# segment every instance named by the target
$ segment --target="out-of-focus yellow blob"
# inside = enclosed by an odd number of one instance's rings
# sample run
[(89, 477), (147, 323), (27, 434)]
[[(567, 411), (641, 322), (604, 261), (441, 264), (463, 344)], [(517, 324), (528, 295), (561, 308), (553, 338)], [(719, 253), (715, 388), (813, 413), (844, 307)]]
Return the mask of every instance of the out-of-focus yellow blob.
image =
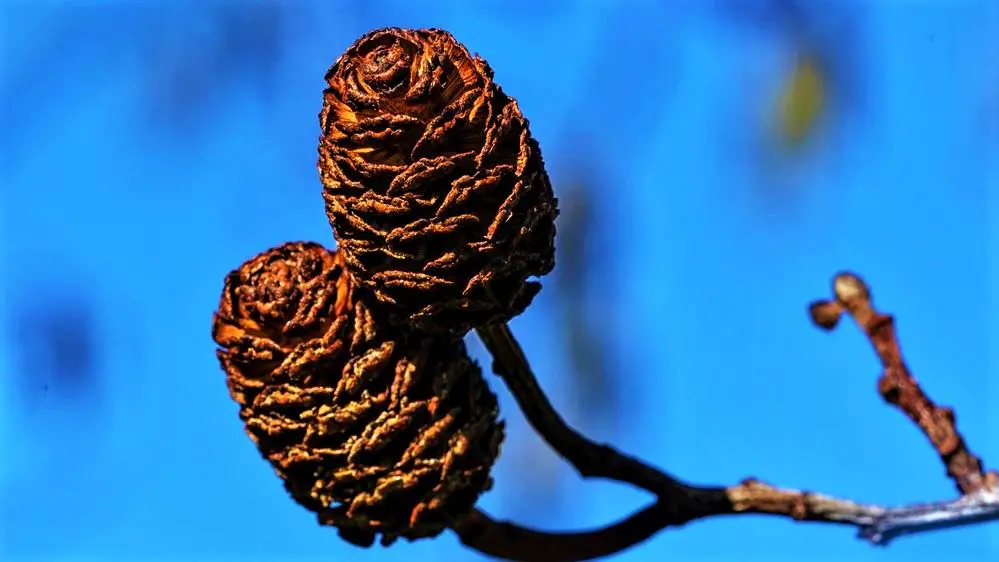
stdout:
[(825, 106), (826, 96), (824, 78), (818, 63), (812, 56), (802, 55), (798, 59), (782, 90), (779, 101), (777, 115), (777, 129), (782, 143), (786, 145), (798, 145), (807, 139), (814, 129)]

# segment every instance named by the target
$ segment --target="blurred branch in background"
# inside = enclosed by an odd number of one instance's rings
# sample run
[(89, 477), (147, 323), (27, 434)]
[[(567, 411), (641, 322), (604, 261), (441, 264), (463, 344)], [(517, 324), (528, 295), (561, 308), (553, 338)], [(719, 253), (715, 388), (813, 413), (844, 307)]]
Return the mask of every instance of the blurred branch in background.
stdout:
[(560, 192), (559, 242), (557, 257), (558, 269), (552, 274), (560, 320), (559, 324), (566, 356), (566, 363), (572, 384), (567, 388), (575, 411), (569, 416), (601, 430), (601, 438), (611, 438), (616, 430), (620, 412), (616, 386), (610, 378), (607, 343), (600, 326), (593, 324), (607, 310), (597, 310), (596, 303), (612, 301), (614, 295), (606, 295), (603, 286), (596, 289), (600, 294), (598, 299), (592, 296), (595, 269), (590, 264), (599, 263), (605, 241), (598, 213), (594, 211), (593, 196), (598, 187), (592, 184), (592, 174), (585, 174), (585, 178), (563, 184)]
[[(611, 174), (600, 167), (622, 146), (618, 139), (654, 134), (659, 125), (656, 120), (668, 121), (674, 117), (669, 107), (683, 78), (681, 48), (675, 34), (663, 32), (686, 15), (689, 7), (682, 3), (670, 8), (671, 22), (662, 22), (659, 12), (643, 6), (624, 11), (610, 4), (592, 42), (593, 51), (584, 55), (599, 72), (582, 73), (574, 98), (567, 99), (560, 147), (565, 173), (555, 186), (561, 212), (557, 222), (556, 269), (549, 275), (564, 356), (570, 384), (564, 389), (571, 407), (567, 414), (580, 427), (597, 434), (602, 439), (611, 439), (625, 422), (618, 387), (621, 381), (610, 378), (615, 351), (606, 337), (608, 321), (616, 309), (615, 275), (591, 264), (607, 262), (603, 258), (615, 244), (613, 228), (608, 227), (607, 218), (619, 215), (615, 210), (597, 207), (595, 199), (603, 196), (605, 206), (610, 204), (605, 195), (618, 187), (605, 182)], [(605, 105), (607, 84), (635, 82), (642, 94), (627, 98), (628, 118), (616, 122), (614, 136), (604, 135), (608, 115), (603, 111), (593, 111)], [(622, 53), (641, 53), (639, 68), (622, 60)]]

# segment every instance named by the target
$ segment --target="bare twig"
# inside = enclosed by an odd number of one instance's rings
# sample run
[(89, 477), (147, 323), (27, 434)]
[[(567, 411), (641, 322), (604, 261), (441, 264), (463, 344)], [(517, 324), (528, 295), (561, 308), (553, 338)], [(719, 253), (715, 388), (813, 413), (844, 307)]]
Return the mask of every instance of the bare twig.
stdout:
[(874, 308), (869, 288), (863, 280), (851, 273), (843, 273), (835, 277), (833, 284), (834, 299), (814, 302), (809, 309), (815, 324), (828, 330), (834, 329), (843, 313), (849, 314), (869, 338), (882, 364), (884, 370), (878, 384), (878, 389), (885, 401), (897, 407), (915, 423), (928, 438), (947, 468), (948, 475), (955, 481), (960, 492), (966, 494), (988, 487), (988, 481), (978, 458), (972, 454), (956, 427), (953, 409), (936, 405), (924, 392), (905, 364), (895, 332), (893, 316), (880, 313)]
[(985, 490), (953, 500), (888, 508), (876, 505), (858, 503), (814, 493), (778, 489), (754, 480), (747, 480), (739, 486), (729, 489), (729, 495), (738, 512), (789, 516), (802, 521), (849, 524), (858, 528), (858, 536), (876, 545), (884, 546), (896, 537), (999, 520), (999, 493)]
[(999, 495), (996, 491), (984, 489), (962, 497), (957, 500), (896, 508), (888, 510), (871, 524), (863, 527), (859, 536), (879, 545), (886, 545), (893, 539), (899, 536), (944, 529), (954, 528), (988, 522), (999, 521)]
[(978, 459), (972, 455), (954, 425), (952, 410), (938, 407), (923, 393), (902, 360), (891, 317), (877, 313), (871, 304), (869, 288), (855, 275), (842, 273), (834, 281), (835, 300), (812, 303), (810, 310), (814, 323), (831, 330), (844, 312), (851, 314), (871, 340), (885, 370), (878, 388), (886, 400), (903, 410), (928, 436), (964, 495), (957, 500), (889, 508), (802, 491), (777, 488), (751, 478), (728, 488), (692, 486), (606, 445), (594, 443), (571, 428), (554, 409), (537, 382), (519, 345), (505, 324), (478, 329), (479, 334), (494, 359), (493, 370), (501, 376), (530, 423), (548, 443), (585, 477), (598, 477), (629, 483), (657, 495), (656, 503), (622, 521), (599, 530), (575, 533), (550, 533), (531, 530), (510, 523), (497, 522), (478, 510), (454, 527), (463, 543), (487, 555), (521, 561), (572, 562), (604, 557), (640, 543), (662, 529), (713, 516), (744, 514), (776, 515), (802, 521), (843, 524), (857, 528), (859, 537), (880, 546), (899, 536), (999, 520), (999, 475), (995, 472), (983, 473)]

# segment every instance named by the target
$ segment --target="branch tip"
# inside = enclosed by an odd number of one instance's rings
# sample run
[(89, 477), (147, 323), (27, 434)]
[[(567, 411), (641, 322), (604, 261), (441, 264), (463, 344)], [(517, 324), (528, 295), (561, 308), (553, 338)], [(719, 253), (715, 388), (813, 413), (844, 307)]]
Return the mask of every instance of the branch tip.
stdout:
[(813, 323), (818, 327), (826, 331), (830, 331), (836, 328), (843, 314), (844, 310), (843, 305), (839, 302), (835, 300), (814, 301), (809, 307), (809, 314)]
[(833, 292), (836, 299), (849, 309), (853, 308), (860, 305), (868, 304), (872, 301), (869, 286), (858, 276), (850, 272), (844, 272), (839, 274), (834, 278), (833, 285)]

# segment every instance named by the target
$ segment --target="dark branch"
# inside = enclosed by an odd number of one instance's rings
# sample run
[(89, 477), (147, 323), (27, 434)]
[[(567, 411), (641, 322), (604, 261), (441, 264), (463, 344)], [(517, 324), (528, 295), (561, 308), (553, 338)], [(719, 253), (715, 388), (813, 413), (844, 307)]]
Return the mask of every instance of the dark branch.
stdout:
[(497, 522), (481, 511), (475, 512), (454, 529), (464, 544), (484, 554), (498, 558), (526, 562), (577, 562), (608, 556), (625, 550), (644, 541), (666, 526), (662, 522), (668, 517), (666, 505), (657, 503), (615, 524), (599, 530), (574, 533), (548, 533), (529, 529), (505, 522)]
[[(619, 522), (598, 530), (580, 532), (552, 533), (534, 530), (506, 522), (497, 522), (481, 511), (476, 511), (453, 527), (463, 544), (489, 556), (523, 562), (577, 562), (596, 559), (623, 551), (646, 540), (667, 527), (678, 527), (695, 520), (724, 515), (774, 515), (801, 521), (854, 526), (859, 537), (877, 545), (886, 545), (896, 537), (999, 520), (999, 492), (979, 492), (951, 501), (887, 508), (796, 490), (779, 489), (751, 478), (718, 494), (710, 490), (694, 490), (689, 502), (682, 498), (675, 504), (666, 498)], [(686, 509), (677, 509), (677, 505), (687, 505)]]
[(628, 483), (664, 498), (677, 498), (692, 489), (673, 478), (635, 458), (625, 455), (608, 445), (593, 442), (570, 427), (554, 408), (539, 385), (521, 348), (507, 325), (503, 323), (480, 328), (477, 331), (484, 344), (494, 358), (493, 371), (503, 379), (530, 424), (555, 451), (577, 469), (583, 478), (604, 478)]

